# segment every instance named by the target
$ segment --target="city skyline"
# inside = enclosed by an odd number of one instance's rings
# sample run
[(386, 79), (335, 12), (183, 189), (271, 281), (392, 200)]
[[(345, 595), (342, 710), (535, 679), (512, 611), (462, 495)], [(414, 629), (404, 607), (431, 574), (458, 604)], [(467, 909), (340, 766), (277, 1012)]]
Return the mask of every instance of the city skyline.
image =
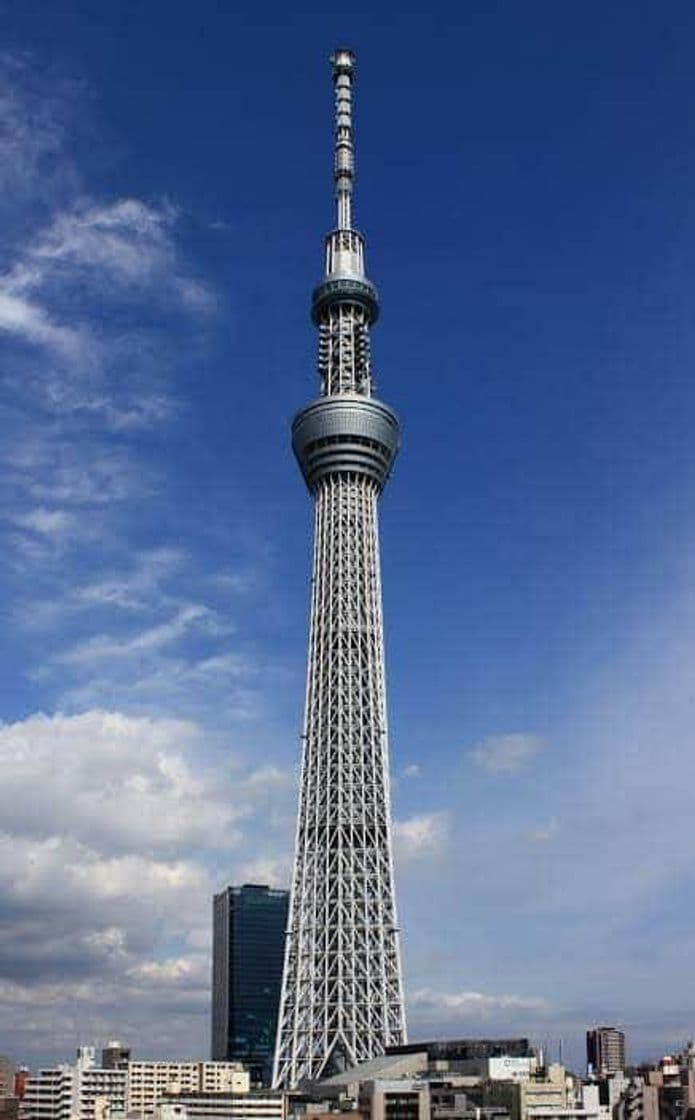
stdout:
[(337, 41), (359, 53), (358, 142), (361, 210), (386, 313), (373, 345), (380, 392), (406, 421), (404, 447), (383, 510), (383, 556), (394, 789), (394, 843), (409, 1027), (412, 1037), (515, 1033), (556, 1044), (578, 1065), (588, 1024), (610, 1022), (626, 1031), (634, 1058), (680, 1043), (691, 1034), (692, 875), (687, 800), (692, 751), (691, 434), (695, 405), (692, 372), (694, 13), (678, 2), (666, 14), (645, 3), (564, 11), (548, 3), (412, 15), (390, 11), (338, 15), (217, 10), (218, 5), (72, 5), (70, 13), (31, 0), (11, 5), (0, 74), (3, 258), (0, 288), (4, 625), (0, 637), (2, 804), (1, 1050), (33, 1063), (92, 1036), (128, 1038), (139, 1053), (207, 1054), (211, 896), (231, 881), (288, 885), (305, 651), (310, 517), (287, 442), (287, 421), (314, 387), (313, 340), (304, 305), (321, 263), (316, 233), (330, 224), (325, 59)]

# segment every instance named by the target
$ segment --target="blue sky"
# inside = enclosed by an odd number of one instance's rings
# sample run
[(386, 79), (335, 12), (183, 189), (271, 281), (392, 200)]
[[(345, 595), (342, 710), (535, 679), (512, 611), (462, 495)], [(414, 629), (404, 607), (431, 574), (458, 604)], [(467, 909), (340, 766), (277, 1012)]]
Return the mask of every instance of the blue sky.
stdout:
[(0, 140), (1, 523), (0, 746), (2, 773), (0, 992), (4, 1008), (0, 1049), (28, 1062), (66, 1057), (75, 1042), (125, 1035), (141, 1055), (207, 1052), (210, 894), (230, 880), (287, 881), (295, 802), (294, 780), (303, 688), (311, 528), (309, 503), (289, 449), (289, 417), (316, 392), (314, 334), (306, 311), (332, 218), (330, 49), (350, 44), (359, 54), (357, 222), (369, 239), (368, 269), (383, 295), (373, 352), (379, 392), (403, 417), (404, 447), (381, 507), (399, 895), (411, 1036), (525, 1032), (581, 1063), (583, 1030), (600, 1019), (624, 1026), (635, 1058), (659, 1055), (693, 1033), (695, 882), (692, 869), (695, 476), (691, 434), (694, 425), (695, 13), (687, 3), (469, 4), (417, 14), (380, 8), (349, 14), (197, 3), (1, 3)]

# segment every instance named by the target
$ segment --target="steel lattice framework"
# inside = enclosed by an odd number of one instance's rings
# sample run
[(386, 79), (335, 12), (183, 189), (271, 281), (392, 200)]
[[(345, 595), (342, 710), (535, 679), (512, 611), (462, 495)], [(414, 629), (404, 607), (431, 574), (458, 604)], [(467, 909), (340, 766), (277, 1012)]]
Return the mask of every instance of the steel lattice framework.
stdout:
[(406, 1039), (391, 847), (387, 728), (377, 504), (399, 446), (398, 420), (390, 408), (372, 396), (369, 332), (378, 315), (377, 293), (365, 275), (363, 237), (352, 228), (351, 207), (354, 172), (351, 98), (355, 56), (348, 50), (337, 50), (332, 59), (336, 98), (335, 173), (338, 227), (326, 237), (325, 278), (313, 293), (312, 317), (319, 333), (320, 397), (294, 417), (293, 446), (307, 484), (315, 499), (315, 539), (306, 701), (297, 836), (274, 1071), (274, 1085), (287, 1088), (371, 1058)]

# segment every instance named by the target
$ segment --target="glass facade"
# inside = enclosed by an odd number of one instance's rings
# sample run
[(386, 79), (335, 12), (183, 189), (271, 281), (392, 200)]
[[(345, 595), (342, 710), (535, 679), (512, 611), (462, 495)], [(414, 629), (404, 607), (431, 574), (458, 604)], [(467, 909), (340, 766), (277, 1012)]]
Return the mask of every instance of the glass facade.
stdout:
[(216, 1060), (240, 1061), (251, 1068), (252, 1080), (270, 1083), (283, 968), (284, 946), (288, 915), (288, 891), (248, 884), (241, 887), (230, 887), (214, 897), (213, 919), (212, 1057)]

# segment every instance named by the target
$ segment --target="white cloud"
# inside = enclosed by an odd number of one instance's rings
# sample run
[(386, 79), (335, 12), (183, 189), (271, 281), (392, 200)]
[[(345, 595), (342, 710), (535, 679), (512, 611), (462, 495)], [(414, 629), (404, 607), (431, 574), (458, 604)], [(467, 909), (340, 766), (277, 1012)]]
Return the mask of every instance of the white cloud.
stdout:
[(416, 778), (421, 776), (421, 768), (419, 764), (415, 763), (412, 763), (404, 766), (401, 772), (402, 777), (407, 778)]
[(22, 502), (29, 500), (93, 509), (141, 496), (147, 492), (147, 471), (142, 465), (136, 466), (122, 447), (107, 446), (83, 436), (78, 446), (67, 434), (45, 429), (25, 431), (4, 450), (3, 457), (6, 481)]
[[(62, 414), (87, 412), (115, 430), (125, 430), (166, 419), (176, 407), (152, 368), (158, 362), (146, 340), (153, 327), (153, 309), (159, 305), (197, 320), (213, 311), (216, 297), (202, 282), (185, 274), (173, 236), (177, 213), (167, 204), (156, 206), (131, 198), (104, 204), (81, 203), (57, 215), (42, 233), (18, 250), (14, 264), (0, 278), (0, 330), (48, 353), (46, 362), (33, 365), (31, 376), (15, 380), (16, 391), (29, 392), (45, 407)], [(124, 304), (139, 306), (141, 321), (128, 332), (109, 324), (114, 313)]]
[(18, 208), (54, 201), (77, 186), (72, 161), (65, 158), (65, 148), (70, 135), (75, 129), (79, 88), (78, 84), (36, 65), (30, 54), (5, 51), (0, 54), (0, 206), (16, 219)]
[(515, 773), (525, 768), (532, 759), (545, 748), (546, 744), (539, 736), (528, 733), (515, 733), (489, 737), (479, 742), (468, 752), (475, 765), (492, 773)]
[(75, 603), (84, 606), (105, 606), (142, 611), (152, 600), (153, 594), (159, 591), (162, 581), (183, 566), (187, 558), (180, 548), (166, 547), (144, 551), (131, 563), (129, 571), (115, 575), (105, 574), (98, 579), (77, 587), (74, 594)]
[(196, 1037), (202, 1054), (202, 1032), (196, 1017), (209, 1011), (209, 950), (211, 897), (222, 884), (251, 878), (278, 883), (287, 877), (287, 862), (272, 851), (288, 852), (285, 824), (275, 820), (290, 796), (291, 776), (269, 765), (251, 769), (228, 752), (209, 769), (203, 762), (206, 735), (194, 724), (180, 720), (131, 717), (117, 712), (90, 711), (77, 715), (34, 716), (0, 727), (0, 764), (4, 777), (0, 794), (0, 998), (5, 1015), (21, 1014), (27, 1055), (51, 1046), (51, 1023), (61, 1022), (61, 1039), (70, 1038), (71, 1023), (86, 1015), (108, 1035), (120, 1026), (135, 1044), (141, 1031), (148, 1041), (151, 1022), (161, 1014), (180, 1013), (181, 1021), (168, 1040), (173, 1053)]
[(122, 296), (129, 300), (138, 299), (145, 293), (158, 299), (169, 298), (197, 316), (215, 309), (216, 301), (212, 290), (200, 281), (185, 274), (170, 234), (178, 218), (177, 210), (169, 202), (156, 206), (135, 198), (122, 198), (109, 203), (79, 205), (56, 215), (48, 228), (31, 244), (5, 280), (6, 289), (11, 293), (36, 292), (66, 275), (72, 283), (77, 272), (99, 288), (106, 287), (113, 299), (113, 284), (120, 285)]
[(189, 988), (206, 989), (209, 980), (207, 962), (199, 957), (189, 955), (157, 961), (145, 961), (128, 969), (126, 976), (128, 982), (152, 988), (174, 988), (179, 991)]
[(37, 534), (55, 539), (62, 537), (75, 526), (75, 516), (71, 512), (60, 509), (48, 509), (44, 507), (38, 507), (26, 513), (17, 515), (13, 518), (16, 524)]
[(162, 623), (124, 638), (114, 638), (104, 635), (92, 637), (64, 653), (61, 659), (67, 663), (87, 663), (91, 665), (98, 661), (126, 658), (159, 650), (178, 641), (193, 629), (201, 629), (218, 633), (228, 633), (228, 627), (224, 627), (209, 608), (202, 604), (190, 604), (180, 607), (172, 617)]
[[(138, 718), (94, 710), (73, 716), (33, 716), (19, 723), (0, 726), (0, 763), (5, 777), (0, 795), (3, 825), (13, 836), (26, 836), (50, 843), (55, 835), (91, 848), (93, 844), (112, 852), (186, 852), (203, 847), (233, 847), (237, 840), (236, 823), (242, 812), (230, 786), (222, 787), (218, 775), (206, 771), (195, 758), (201, 747), (200, 733), (194, 725), (180, 720)], [(116, 881), (125, 865), (112, 862), (104, 882), (104, 889)]]
[(287, 888), (290, 883), (292, 864), (292, 858), (288, 851), (285, 855), (279, 857), (265, 856), (254, 858), (240, 865), (238, 874), (241, 882), (266, 884), (276, 888)]
[(0, 331), (17, 336), (29, 343), (44, 347), (53, 352), (58, 357), (78, 363), (81, 368), (95, 358), (91, 336), (87, 328), (80, 328), (54, 322), (48, 312), (37, 303), (13, 294), (6, 278), (0, 279)]
[(497, 995), (475, 991), (449, 992), (438, 992), (428, 988), (422, 988), (409, 993), (408, 1003), (415, 1013), (441, 1014), (443, 1021), (485, 1021), (502, 1016), (530, 1014), (536, 1015), (546, 1013), (549, 1007), (544, 999), (510, 994)]
[(393, 833), (395, 850), (399, 862), (408, 862), (415, 860), (431, 858), (442, 854), (447, 844), (450, 825), (450, 814), (445, 811), (433, 811), (393, 822)]

